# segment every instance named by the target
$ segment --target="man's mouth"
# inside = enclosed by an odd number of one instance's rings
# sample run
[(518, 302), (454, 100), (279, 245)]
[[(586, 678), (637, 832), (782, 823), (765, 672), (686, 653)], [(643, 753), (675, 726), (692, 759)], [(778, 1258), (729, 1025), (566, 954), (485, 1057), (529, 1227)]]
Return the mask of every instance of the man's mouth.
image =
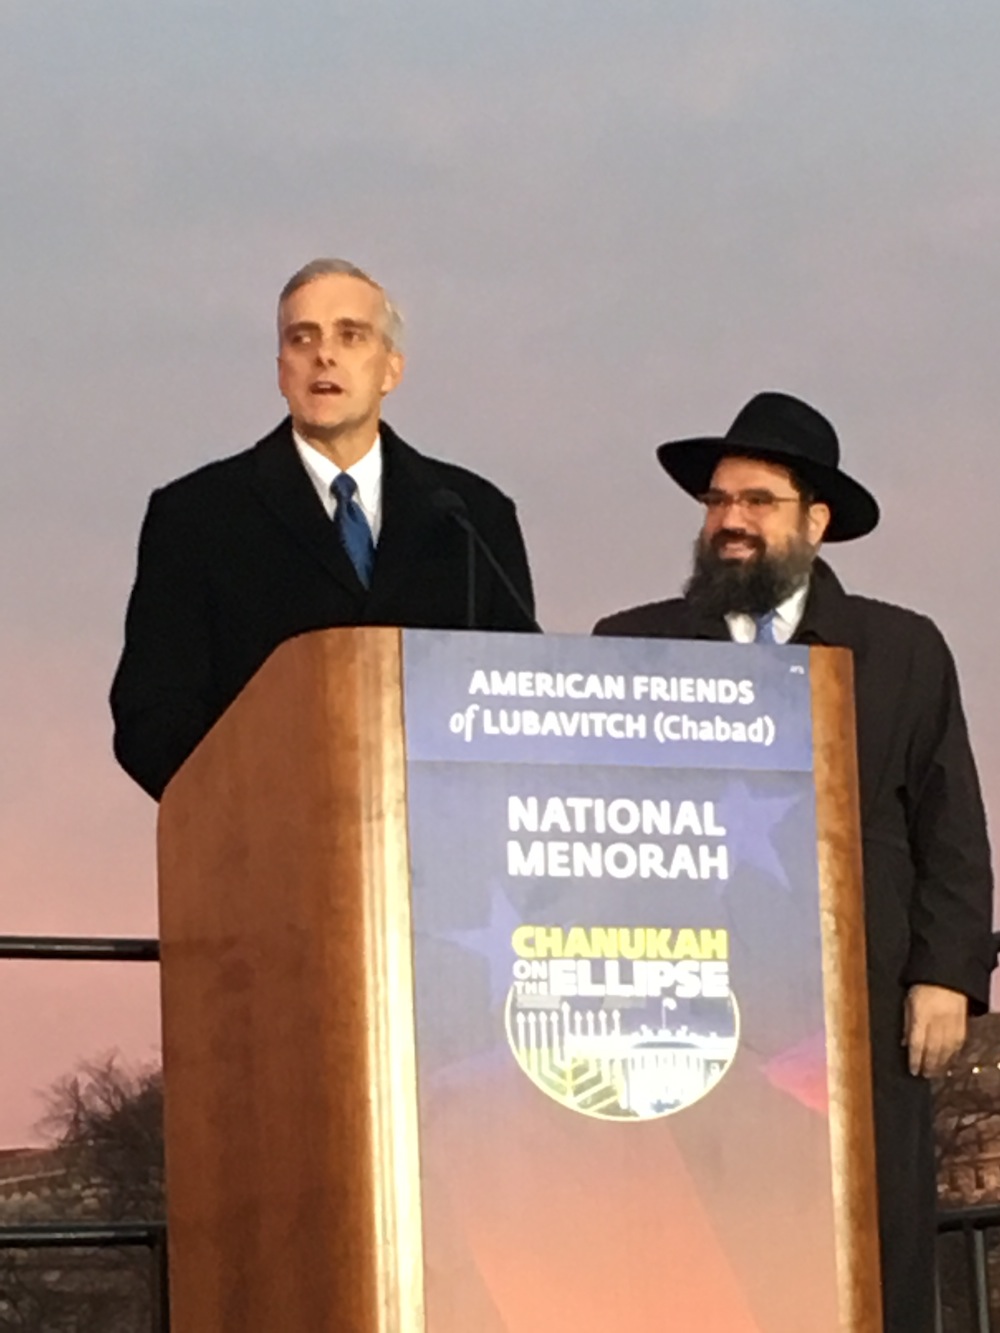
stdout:
[(343, 392), (342, 387), (332, 381), (326, 380), (320, 380), (313, 382), (310, 386), (310, 393), (315, 395), (328, 396), (336, 396)]
[(765, 543), (759, 535), (738, 531), (724, 530), (715, 534), (711, 541), (711, 548), (720, 559), (742, 561), (763, 555), (765, 551)]

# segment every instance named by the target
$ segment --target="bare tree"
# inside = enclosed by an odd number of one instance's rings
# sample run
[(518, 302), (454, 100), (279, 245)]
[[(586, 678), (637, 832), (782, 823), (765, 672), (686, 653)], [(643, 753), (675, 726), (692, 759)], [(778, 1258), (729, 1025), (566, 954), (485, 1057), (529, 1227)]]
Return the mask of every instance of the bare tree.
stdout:
[(53, 1145), (69, 1152), (78, 1182), (85, 1179), (100, 1195), (102, 1216), (109, 1220), (154, 1220), (163, 1216), (163, 1094), (162, 1071), (157, 1065), (132, 1068), (122, 1065), (114, 1053), (80, 1064), (75, 1072), (57, 1081), (47, 1096), (47, 1108), (39, 1127)]
[[(158, 1066), (127, 1067), (113, 1054), (83, 1063), (49, 1089), (41, 1129), (50, 1144), (43, 1214), (51, 1221), (152, 1221), (163, 1217), (162, 1075)], [(0, 1251), (0, 1333), (138, 1333), (150, 1327), (149, 1257), (139, 1250)], [(37, 1203), (32, 1216), (41, 1216)]]

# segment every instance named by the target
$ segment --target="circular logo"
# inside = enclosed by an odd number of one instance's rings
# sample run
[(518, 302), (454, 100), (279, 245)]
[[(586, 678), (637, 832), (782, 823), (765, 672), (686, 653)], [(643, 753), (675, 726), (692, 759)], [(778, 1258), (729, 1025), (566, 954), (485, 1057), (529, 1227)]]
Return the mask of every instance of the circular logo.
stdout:
[(546, 1094), (564, 1106), (585, 1115), (616, 1121), (649, 1120), (676, 1113), (708, 1095), (728, 1070), (739, 1042), (739, 1010), (728, 983), (728, 965), (716, 963), (710, 967), (697, 961), (648, 963), (581, 958), (530, 963), (520, 958), (514, 965), (514, 981), (506, 1001), (505, 1020), (509, 1043), (520, 1068)]

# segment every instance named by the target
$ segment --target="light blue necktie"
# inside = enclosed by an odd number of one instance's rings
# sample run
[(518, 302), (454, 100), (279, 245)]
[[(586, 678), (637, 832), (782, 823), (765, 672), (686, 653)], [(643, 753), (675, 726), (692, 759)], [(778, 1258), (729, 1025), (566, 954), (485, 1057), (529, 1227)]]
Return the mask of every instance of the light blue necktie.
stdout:
[(331, 484), (331, 491), (337, 501), (333, 521), (339, 537), (360, 581), (366, 589), (370, 586), (374, 566), (375, 548), (370, 526), (360, 506), (356, 501), (357, 483), (347, 472), (340, 472)]
[(775, 635), (775, 621), (778, 613), (773, 610), (763, 615), (753, 617), (756, 629), (755, 643), (777, 645), (778, 641)]

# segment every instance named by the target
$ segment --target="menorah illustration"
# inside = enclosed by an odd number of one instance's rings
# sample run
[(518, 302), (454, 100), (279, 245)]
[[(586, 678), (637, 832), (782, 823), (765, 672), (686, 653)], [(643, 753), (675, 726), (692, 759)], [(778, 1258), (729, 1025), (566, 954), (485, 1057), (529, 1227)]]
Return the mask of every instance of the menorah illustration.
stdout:
[[(737, 1035), (693, 1032), (686, 1024), (668, 1028), (665, 1020), (657, 1030), (644, 1023), (632, 1031), (622, 1031), (622, 1011), (576, 1007), (564, 1000), (557, 1011), (543, 1008), (519, 1009), (513, 1016), (511, 1040), (520, 1065), (551, 1097), (582, 1111), (608, 1118), (645, 1118), (678, 1109), (704, 1096), (727, 1069), (737, 1046)], [(661, 1011), (663, 1020), (670, 1002), (666, 1001)]]

